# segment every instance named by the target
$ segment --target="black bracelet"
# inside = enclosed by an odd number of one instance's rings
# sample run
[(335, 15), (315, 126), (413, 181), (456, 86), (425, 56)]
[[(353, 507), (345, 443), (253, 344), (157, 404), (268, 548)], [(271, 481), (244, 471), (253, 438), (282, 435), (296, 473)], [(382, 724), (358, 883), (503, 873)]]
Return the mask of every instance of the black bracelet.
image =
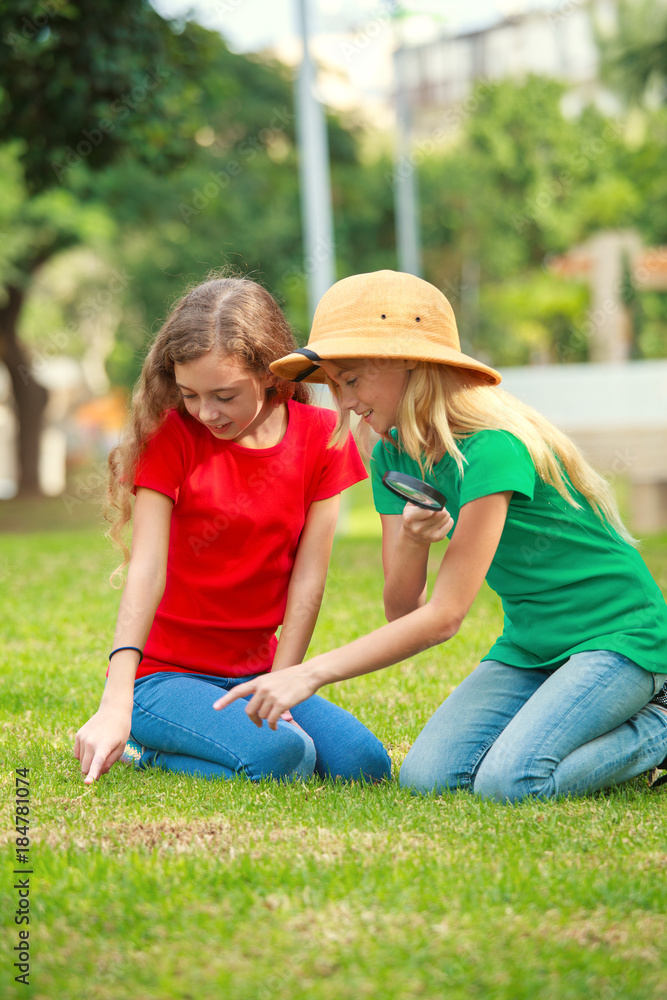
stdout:
[(133, 650), (139, 653), (140, 658), (139, 663), (140, 665), (143, 659), (143, 654), (142, 650), (137, 647), (131, 646), (123, 646), (115, 649), (110, 653), (108, 658), (109, 662), (115, 653), (124, 650)]

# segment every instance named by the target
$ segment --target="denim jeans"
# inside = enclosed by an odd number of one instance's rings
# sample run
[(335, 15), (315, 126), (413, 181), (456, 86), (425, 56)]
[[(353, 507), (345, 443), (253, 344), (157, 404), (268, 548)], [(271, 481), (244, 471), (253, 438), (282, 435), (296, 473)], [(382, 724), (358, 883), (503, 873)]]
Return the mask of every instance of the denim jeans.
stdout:
[(667, 679), (667, 674), (651, 674), (617, 652), (587, 651), (572, 655), (558, 670), (516, 668), (491, 660), (483, 661), (450, 695), (426, 725), (406, 757), (400, 773), (400, 784), (422, 794), (464, 788), (490, 800), (516, 802), (528, 796), (544, 799), (559, 795), (579, 795), (621, 783), (657, 765), (667, 754), (667, 713), (649, 702)]
[(293, 707), (292, 715), (298, 726), (279, 719), (276, 732), (265, 723), (260, 730), (247, 716), (245, 710), (248, 699), (240, 699), (221, 711), (213, 710), (213, 703), (226, 691), (251, 678), (225, 678), (202, 674), (160, 672), (141, 677), (135, 682), (131, 737), (144, 747), (139, 767), (157, 766), (171, 771), (213, 778), (232, 778), (242, 775), (256, 781), (268, 776), (278, 779), (308, 778), (314, 774), (349, 780), (378, 781), (391, 776), (390, 759), (381, 742), (350, 713), (316, 695)]

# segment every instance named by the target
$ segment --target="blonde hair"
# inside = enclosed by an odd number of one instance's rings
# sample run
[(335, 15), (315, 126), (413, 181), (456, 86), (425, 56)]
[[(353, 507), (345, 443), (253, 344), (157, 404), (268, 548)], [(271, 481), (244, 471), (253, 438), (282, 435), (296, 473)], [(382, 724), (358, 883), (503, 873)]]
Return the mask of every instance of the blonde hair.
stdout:
[[(293, 350), (296, 345), (291, 329), (278, 304), (268, 291), (256, 282), (244, 277), (215, 277), (190, 290), (178, 301), (150, 346), (140, 376), (133, 393), (131, 411), (121, 441), (109, 454), (109, 475), (105, 516), (112, 523), (106, 535), (122, 552), (123, 560), (111, 575), (112, 586), (121, 586), (121, 575), (129, 560), (129, 549), (122, 535), (132, 515), (132, 492), (138, 459), (148, 440), (161, 426), (170, 410), (186, 411), (175, 381), (174, 365), (190, 363), (215, 350), (226, 356), (233, 356), (252, 374), (259, 377), (269, 374), (269, 364)], [(275, 384), (266, 391), (276, 406), (292, 398), (300, 402), (311, 402), (307, 386), (275, 378)]]
[[(465, 473), (465, 458), (456, 443), (477, 432), (491, 429), (509, 431), (525, 445), (541, 480), (551, 485), (574, 509), (582, 509), (582, 505), (572, 493), (569, 484), (586, 499), (598, 517), (632, 545), (637, 543), (623, 524), (611, 485), (591, 467), (575, 444), (537, 411), (499, 387), (485, 382), (470, 369), (419, 361), (410, 373), (398, 407), (396, 421), (399, 448), (428, 472), (447, 453), (454, 459), (461, 475)], [(341, 414), (336, 434), (342, 434), (347, 426), (347, 418)], [(351, 367), (360, 367), (360, 361), (344, 362)], [(336, 385), (328, 380), (337, 401)]]

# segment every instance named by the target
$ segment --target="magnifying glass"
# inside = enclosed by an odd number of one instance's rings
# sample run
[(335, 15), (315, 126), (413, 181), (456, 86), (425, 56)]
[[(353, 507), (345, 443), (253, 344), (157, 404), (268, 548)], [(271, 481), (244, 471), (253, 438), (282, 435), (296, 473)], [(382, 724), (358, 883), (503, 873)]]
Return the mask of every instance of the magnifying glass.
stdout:
[(382, 481), (387, 488), (403, 499), (423, 509), (435, 511), (442, 510), (446, 502), (445, 496), (435, 488), (419, 479), (406, 474), (394, 471), (389, 471), (384, 474)]

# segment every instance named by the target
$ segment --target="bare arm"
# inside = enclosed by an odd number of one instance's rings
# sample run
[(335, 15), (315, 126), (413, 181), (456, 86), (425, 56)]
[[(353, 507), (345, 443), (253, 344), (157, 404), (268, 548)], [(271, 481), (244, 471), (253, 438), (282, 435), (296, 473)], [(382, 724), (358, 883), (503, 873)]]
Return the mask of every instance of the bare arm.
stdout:
[(306, 652), (314, 629), (321, 605), (338, 514), (340, 497), (336, 495), (327, 499), (313, 502), (309, 509), (299, 543), (289, 585), (286, 610), (272, 669), (275, 672), (292, 665), (301, 663)]
[(444, 539), (453, 526), (453, 521), (446, 509), (435, 512), (424, 510), (408, 502), (401, 515), (380, 515), (383, 534), (382, 551), (383, 567), (385, 579), (384, 598), (385, 613), (388, 621), (392, 621), (424, 605), (426, 601), (427, 569), (430, 545)]
[(453, 537), (443, 559), (431, 598), (426, 604), (343, 647), (315, 657), (303, 664), (282, 670), (279, 675), (267, 675), (236, 687), (215, 704), (215, 708), (223, 708), (237, 698), (253, 694), (246, 710), (251, 719), (259, 725), (265, 718), (273, 728), (282, 711), (307, 698), (325, 684), (367, 673), (395, 663), (452, 637), (457, 632), (487, 573), (503, 530), (511, 492), (482, 497), (463, 506)]
[[(134, 508), (131, 554), (126, 585), (121, 599), (112, 648), (133, 646), (143, 649), (165, 587), (168, 544), (173, 503), (170, 498), (153, 490), (138, 488)], [(98, 710), (76, 734), (73, 754), (81, 761), (81, 769), (88, 784), (107, 772), (122, 753), (129, 736), (133, 704), (133, 689), (139, 657), (133, 650), (123, 650), (111, 658), (106, 684)]]

